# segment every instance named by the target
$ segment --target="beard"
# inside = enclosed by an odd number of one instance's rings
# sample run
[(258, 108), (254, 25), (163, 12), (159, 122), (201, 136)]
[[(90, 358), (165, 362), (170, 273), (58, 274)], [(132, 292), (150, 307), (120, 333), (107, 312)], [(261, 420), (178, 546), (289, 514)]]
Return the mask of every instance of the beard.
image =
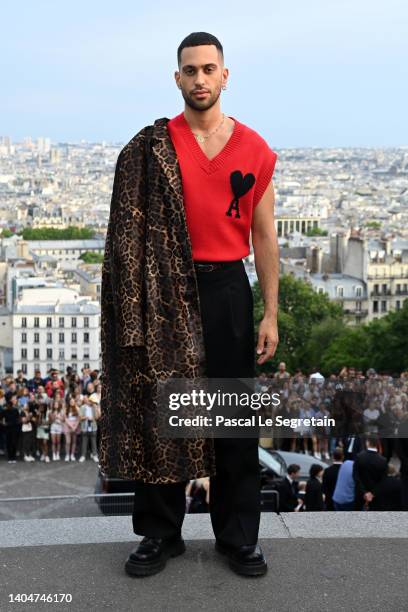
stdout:
[(221, 87), (220, 85), (214, 93), (211, 92), (207, 100), (197, 100), (181, 87), (181, 92), (184, 99), (187, 105), (191, 108), (197, 111), (205, 111), (212, 107), (217, 101), (220, 96), (221, 92)]

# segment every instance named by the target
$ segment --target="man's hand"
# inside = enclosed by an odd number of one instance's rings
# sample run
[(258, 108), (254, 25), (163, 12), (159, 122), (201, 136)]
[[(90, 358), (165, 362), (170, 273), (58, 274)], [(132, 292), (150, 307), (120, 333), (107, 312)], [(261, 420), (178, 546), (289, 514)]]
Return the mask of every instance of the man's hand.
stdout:
[(275, 317), (264, 316), (259, 326), (257, 349), (257, 354), (261, 355), (256, 362), (260, 365), (264, 363), (274, 355), (279, 341), (278, 332), (277, 321)]
[(364, 495), (364, 499), (366, 503), (371, 503), (374, 498), (374, 495), (370, 492), (366, 492)]

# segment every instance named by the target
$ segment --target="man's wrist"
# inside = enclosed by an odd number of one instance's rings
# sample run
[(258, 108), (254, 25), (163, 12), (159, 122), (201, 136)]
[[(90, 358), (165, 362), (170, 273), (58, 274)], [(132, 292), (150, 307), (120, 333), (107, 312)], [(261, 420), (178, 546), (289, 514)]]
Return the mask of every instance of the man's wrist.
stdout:
[(267, 319), (276, 321), (277, 319), (277, 309), (264, 307), (264, 318)]

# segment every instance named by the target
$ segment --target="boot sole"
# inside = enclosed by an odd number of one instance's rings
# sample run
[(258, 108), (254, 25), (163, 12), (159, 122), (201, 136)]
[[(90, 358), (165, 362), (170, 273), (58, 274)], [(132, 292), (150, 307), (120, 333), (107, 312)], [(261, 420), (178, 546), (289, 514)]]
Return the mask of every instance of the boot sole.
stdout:
[(216, 551), (228, 558), (229, 565), (232, 570), (238, 574), (246, 576), (261, 576), (266, 574), (268, 567), (266, 563), (267, 562), (263, 563), (247, 565), (240, 563), (230, 556), (229, 551), (222, 546), (216, 542), (215, 547)]
[(178, 556), (184, 553), (186, 550), (184, 540), (172, 548), (164, 552), (163, 553), (161, 559), (153, 563), (145, 563), (141, 562), (139, 563), (129, 560), (125, 564), (125, 570), (128, 575), (135, 577), (143, 577), (156, 574), (163, 570), (165, 568), (167, 560)]

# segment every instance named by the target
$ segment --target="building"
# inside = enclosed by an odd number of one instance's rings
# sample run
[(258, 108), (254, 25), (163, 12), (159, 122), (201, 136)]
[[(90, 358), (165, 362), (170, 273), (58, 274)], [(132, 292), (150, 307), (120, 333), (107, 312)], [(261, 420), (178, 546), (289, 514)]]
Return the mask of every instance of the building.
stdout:
[(83, 296), (73, 289), (53, 287), (40, 287), (42, 288), (24, 289), (14, 305), (11, 318), (13, 355), (13, 373), (20, 369), (29, 377), (33, 377), (35, 369), (40, 369), (44, 376), (54, 366), (64, 372), (68, 365), (78, 372), (84, 367), (100, 370), (100, 304), (87, 296)]
[(300, 212), (295, 209), (287, 209), (279, 207), (276, 207), (275, 214), (275, 226), (278, 237), (284, 237), (291, 233), (296, 232), (303, 234), (305, 234), (311, 230), (318, 228), (320, 228), (321, 218), (317, 212), (313, 211)]
[[(400, 309), (408, 296), (408, 240), (385, 238), (370, 238), (350, 230), (339, 230), (331, 234), (328, 240), (304, 247), (289, 247), (282, 249), (281, 260), (281, 272), (293, 274), (311, 283), (316, 291), (325, 293), (332, 299), (341, 303), (345, 314), (349, 316), (349, 322), (353, 324), (365, 323), (385, 315), (391, 311)], [(328, 252), (324, 247), (328, 243)]]

